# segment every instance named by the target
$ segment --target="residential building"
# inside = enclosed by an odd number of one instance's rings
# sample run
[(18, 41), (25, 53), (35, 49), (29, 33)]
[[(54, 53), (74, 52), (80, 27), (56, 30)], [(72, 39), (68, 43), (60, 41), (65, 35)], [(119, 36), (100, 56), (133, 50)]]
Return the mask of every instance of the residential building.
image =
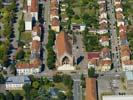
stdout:
[(40, 44), (41, 46), (40, 41), (34, 40), (32, 40), (31, 47), (31, 53), (35, 53), (33, 52), (40, 54)]
[(73, 30), (75, 32), (83, 32), (84, 31), (86, 26), (82, 24), (72, 24), (71, 26), (71, 30)]
[(120, 48), (121, 59), (122, 63), (124, 61), (130, 60), (130, 49), (128, 45), (122, 45)]
[(118, 12), (122, 12), (123, 11), (122, 6), (121, 4), (116, 4), (115, 7), (115, 11)]
[(50, 17), (51, 25), (51, 29), (57, 32), (60, 32), (60, 27), (59, 14), (59, 1), (57, 0), (51, 0), (50, 5)]
[(123, 61), (122, 64), (122, 70), (125, 71), (133, 71), (133, 60), (125, 60), (127, 61)]
[(37, 23), (33, 28), (32, 33), (32, 37), (37, 36), (41, 36), (41, 28)]
[(31, 83), (30, 79), (26, 76), (10, 76), (12, 77), (8, 77), (5, 84), (6, 88), (6, 90), (22, 90), (24, 85), (27, 84), (31, 84)]
[(91, 67), (96, 69), (97, 65), (98, 67), (100, 56), (100, 52), (88, 52), (88, 68), (92, 68)]
[(31, 6), (30, 11), (32, 16), (32, 20), (38, 21), (38, 7), (39, 3), (38, 5), (38, 0), (32, 0), (31, 2)]
[(85, 96), (85, 100), (97, 100), (97, 96), (96, 87), (96, 79), (94, 78), (86, 78), (86, 83)]
[(62, 31), (63, 32), (61, 32), (56, 36), (55, 47), (55, 51), (57, 59), (56, 63), (57, 69), (58, 70), (74, 70), (73, 63), (72, 47), (71, 43), (73, 42), (70, 40), (68, 35)]
[(126, 79), (125, 78), (126, 86), (127, 94), (132, 95), (133, 93), (133, 70), (129, 71), (125, 71), (125, 77)]
[(100, 60), (99, 65), (97, 69), (98, 73), (99, 72), (109, 71), (111, 68), (111, 63), (112, 65), (111, 60), (112, 59), (108, 59), (104, 60)]
[(109, 37), (106, 35), (103, 36), (102, 35), (99, 41), (102, 46), (109, 46)]
[(101, 50), (101, 52), (100, 57), (104, 60), (111, 59), (110, 50), (109, 48), (105, 47)]
[(60, 32), (60, 24), (59, 19), (55, 18), (53, 18), (51, 22), (51, 29), (57, 32)]
[(35, 20), (33, 21), (38, 21), (38, 7), (39, 3), (38, 5), (38, 0), (27, 0), (24, 5), (24, 11), (23, 9), (24, 14), (29, 13), (30, 13), (32, 17), (32, 21)]
[(105, 95), (107, 96), (103, 96), (102, 99), (103, 100), (133, 100), (133, 96), (131, 95)]
[(17, 64), (16, 63), (17, 74), (20, 75), (31, 75), (41, 72), (41, 60), (36, 58), (37, 59), (33, 59), (29, 62), (31, 63), (21, 62)]
[(32, 17), (30, 13), (26, 13), (24, 14), (25, 26), (25, 31), (31, 31), (32, 29)]

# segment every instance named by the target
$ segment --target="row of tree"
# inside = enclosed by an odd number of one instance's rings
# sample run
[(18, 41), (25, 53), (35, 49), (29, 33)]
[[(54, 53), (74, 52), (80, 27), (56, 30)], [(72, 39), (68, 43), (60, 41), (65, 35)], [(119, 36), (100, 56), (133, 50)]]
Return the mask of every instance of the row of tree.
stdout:
[(8, 52), (10, 43), (10, 37), (13, 32), (13, 25), (15, 18), (16, 14), (15, 16), (16, 8), (17, 8), (16, 1), (14, 0), (11, 1), (11, 5), (4, 7), (3, 6), (2, 2), (3, 2), (2, 0), (0, 1), (0, 5), (1, 11), (0, 9), (1, 14), (1, 18), (0, 16), (1, 20), (0, 18), (2, 24), (1, 25), (2, 30), (0, 32), (0, 36), (3, 41), (0, 43), (1, 44), (0, 47), (0, 62), (2, 65), (3, 66), (7, 67), (8, 65), (8, 56), (9, 50)]
[(47, 65), (49, 69), (54, 69), (55, 68), (55, 64), (56, 56), (54, 51), (53, 48), (55, 40), (55, 36), (56, 34), (53, 30), (49, 30), (48, 41), (47, 46), (46, 44), (47, 54)]
[(6, 95), (2, 93), (0, 93), (0, 100), (23, 100), (23, 97), (18, 93), (17, 92), (14, 96), (11, 92), (7, 91), (6, 94)]

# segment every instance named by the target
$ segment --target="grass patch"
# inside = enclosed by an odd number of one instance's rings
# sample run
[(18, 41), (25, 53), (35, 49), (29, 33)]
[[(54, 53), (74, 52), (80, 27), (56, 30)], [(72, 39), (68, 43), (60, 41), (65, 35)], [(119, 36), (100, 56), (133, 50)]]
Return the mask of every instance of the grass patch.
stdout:
[(14, 96), (17, 92), (18, 93), (22, 96), (24, 96), (24, 92), (25, 93), (23, 90), (12, 90), (10, 91)]
[(56, 83), (54, 84), (56, 88), (66, 91), (69, 91), (67, 87), (62, 83)]
[(28, 43), (32, 41), (32, 39), (31, 32), (24, 32), (20, 34), (20, 40), (25, 42), (29, 42)]

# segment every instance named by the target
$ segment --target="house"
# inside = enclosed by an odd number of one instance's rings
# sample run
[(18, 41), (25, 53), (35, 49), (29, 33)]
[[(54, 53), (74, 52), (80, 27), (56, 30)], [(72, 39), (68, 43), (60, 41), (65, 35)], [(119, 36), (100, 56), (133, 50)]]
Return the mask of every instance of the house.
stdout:
[(108, 23), (106, 18), (102, 18), (99, 20), (99, 24), (106, 23), (107, 24)]
[(60, 27), (59, 14), (59, 1), (57, 0), (51, 0), (50, 7), (50, 17), (51, 25), (51, 29), (57, 32), (60, 32)]
[(102, 19), (103, 18), (107, 18), (107, 13), (105, 12), (100, 12), (99, 18)]
[(90, 67), (97, 69), (95, 68), (99, 65), (98, 64), (100, 57), (100, 52), (88, 52), (88, 68), (92, 68)]
[(61, 31), (60, 30), (60, 24), (59, 19), (55, 18), (53, 18), (51, 22), (51, 29), (57, 32)]
[(121, 59), (122, 63), (123, 61), (127, 61), (130, 60), (130, 49), (128, 45), (122, 45), (120, 48)]
[(119, 27), (119, 32), (122, 33), (120, 32), (126, 33), (126, 26), (121, 24)]
[(104, 34), (108, 33), (108, 28), (106, 27), (108, 27), (106, 22), (104, 22), (100, 23), (98, 34), (99, 33), (100, 34)]
[(101, 51), (100, 57), (104, 60), (109, 59), (111, 58), (110, 51), (110, 49), (106, 47), (104, 47)]
[(133, 96), (131, 95), (104, 95), (102, 98), (102, 100), (133, 100)]
[(133, 71), (133, 60), (126, 60), (128, 61), (123, 61), (122, 64), (122, 70), (125, 71)]
[(17, 74), (20, 75), (32, 75), (40, 72), (41, 70), (41, 60), (36, 58), (36, 59), (31, 60), (33, 59), (31, 59), (30, 63), (21, 62), (16, 64)]
[(41, 36), (41, 28), (37, 23), (33, 28), (32, 33), (32, 37), (37, 36)]
[(51, 10), (50, 11), (50, 20), (52, 20), (55, 16), (58, 20), (59, 18), (59, 14), (58, 9), (53, 9)]
[(86, 26), (81, 24), (72, 24), (71, 26), (71, 30), (75, 31), (76, 32), (83, 32), (84, 31)]
[(119, 34), (120, 38), (120, 45), (128, 45), (127, 36), (128, 35), (124, 32), (120, 32)]
[(29, 13), (30, 13), (32, 17), (32, 21), (35, 20), (33, 21), (38, 21), (38, 7), (39, 3), (38, 5), (38, 0), (27, 0), (24, 5), (24, 11), (23, 9), (24, 14)]
[(86, 83), (85, 96), (85, 100), (97, 100), (97, 93), (96, 90), (97, 92), (96, 87), (96, 79), (94, 78), (86, 78)]
[(31, 47), (31, 53), (34, 53), (35, 52), (40, 54), (40, 41), (34, 40), (32, 40)]
[(25, 31), (31, 31), (32, 29), (32, 15), (30, 13), (26, 13), (24, 14), (25, 26)]
[(101, 72), (108, 71), (111, 69), (111, 63), (112, 65), (111, 60), (112, 59), (105, 59), (107, 60), (102, 60), (99, 62), (99, 66), (98, 66), (97, 70)]
[(61, 32), (56, 36), (55, 47), (55, 51), (57, 59), (56, 63), (57, 69), (58, 70), (74, 70), (73, 63), (72, 48), (72, 40), (71, 42), (68, 36), (66, 32), (65, 34), (63, 31)]
[(105, 4), (107, 2), (104, 0), (98, 0), (98, 4)]
[(32, 16), (32, 20), (34, 20), (38, 21), (38, 7), (39, 3), (38, 5), (38, 0), (32, 0), (31, 2), (31, 6), (30, 11)]
[(124, 16), (122, 12), (118, 11), (117, 13), (116, 11), (116, 16), (117, 24), (118, 28), (120, 25), (124, 25)]
[(115, 11), (118, 12), (122, 12), (123, 11), (122, 6), (121, 4), (116, 4), (115, 7)]
[(99, 41), (102, 46), (109, 46), (109, 37), (106, 35), (103, 36), (102, 35)]
[[(125, 71), (125, 76), (126, 80), (125, 78), (126, 87), (127, 91), (126, 89), (127, 93), (127, 94), (132, 95), (133, 91), (133, 70), (129, 70), (131, 71)], [(133, 98), (132, 97), (132, 99), (133, 99)], [(128, 100), (129, 100), (129, 99), (128, 98)]]
[(31, 84), (31, 83), (30, 79), (26, 76), (10, 76), (12, 77), (8, 77), (5, 84), (6, 88), (6, 90), (22, 90), (24, 85), (27, 84)]
[(114, 5), (121, 4), (121, 0), (114, 0)]

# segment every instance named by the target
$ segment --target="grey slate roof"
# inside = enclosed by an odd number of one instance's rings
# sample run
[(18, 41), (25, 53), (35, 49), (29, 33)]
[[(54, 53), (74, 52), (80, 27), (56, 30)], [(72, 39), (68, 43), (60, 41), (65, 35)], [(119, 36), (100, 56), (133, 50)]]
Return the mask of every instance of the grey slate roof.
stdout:
[(28, 76), (10, 76), (12, 77), (8, 77), (7, 81), (6, 79), (6, 84), (24, 84), (29, 83), (30, 85), (31, 82)]

